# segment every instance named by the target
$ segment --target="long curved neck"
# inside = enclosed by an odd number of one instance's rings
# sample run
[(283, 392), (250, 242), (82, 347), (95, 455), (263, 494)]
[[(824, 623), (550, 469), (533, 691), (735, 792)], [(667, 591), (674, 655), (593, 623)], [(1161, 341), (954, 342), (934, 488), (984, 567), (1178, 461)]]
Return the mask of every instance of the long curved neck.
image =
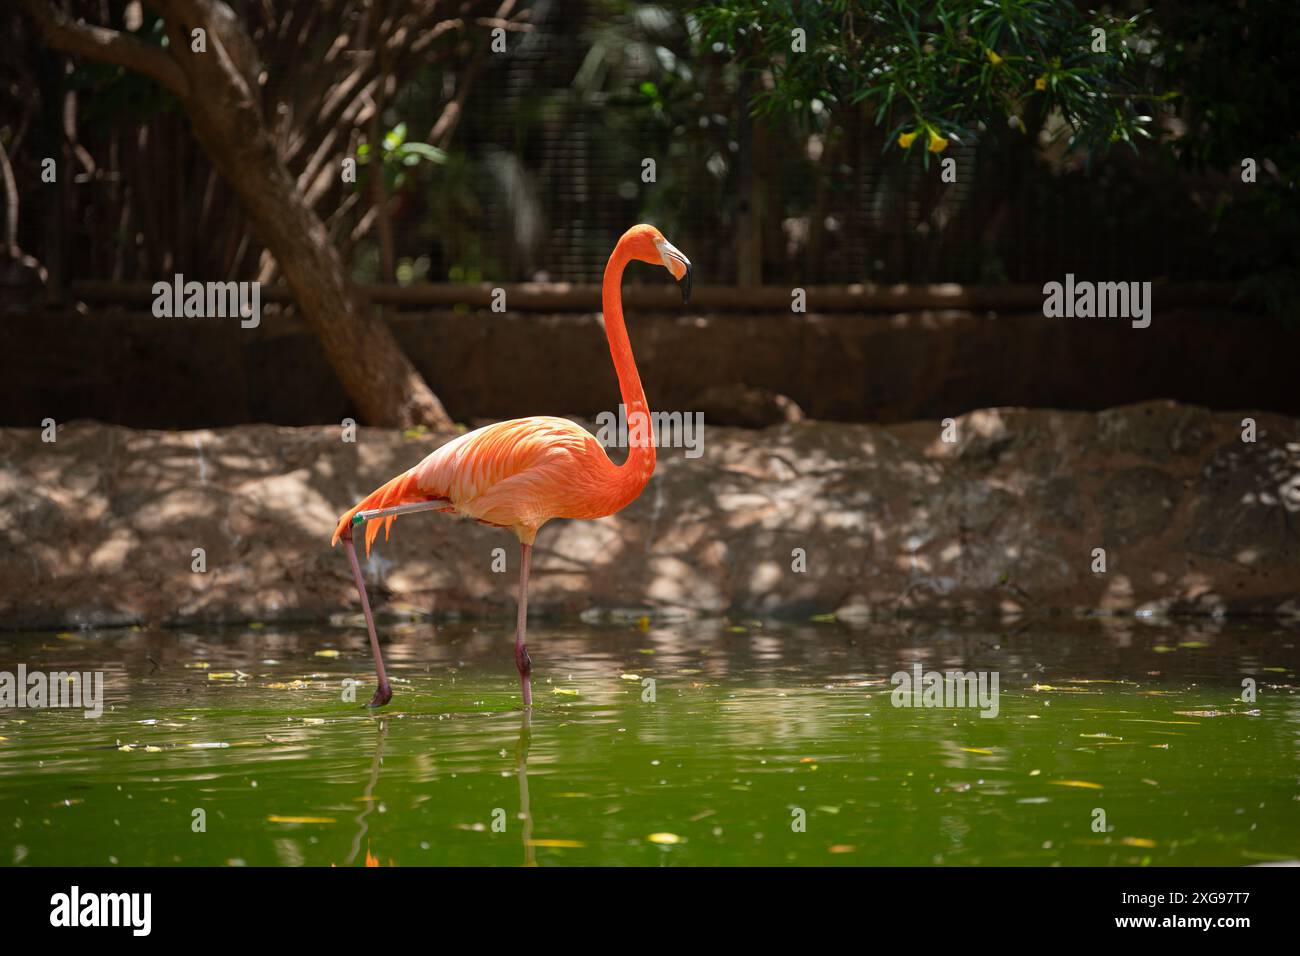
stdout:
[(655, 449), (649, 411), (625, 325), (621, 297), (621, 281), (625, 267), (632, 257), (621, 240), (608, 261), (602, 284), (602, 303), (606, 333), (619, 384), (627, 422), (629, 453), (623, 465), (618, 468), (620, 478), (635, 487), (634, 498), (648, 480), (655, 467)]

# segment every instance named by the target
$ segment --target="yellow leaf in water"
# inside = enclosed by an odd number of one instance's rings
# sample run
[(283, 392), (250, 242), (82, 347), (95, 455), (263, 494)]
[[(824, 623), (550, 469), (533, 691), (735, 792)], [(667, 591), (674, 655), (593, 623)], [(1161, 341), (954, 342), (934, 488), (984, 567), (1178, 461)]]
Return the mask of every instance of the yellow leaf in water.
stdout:
[(184, 667), (188, 669), (199, 669), (206, 670), (210, 668), (211, 666), (210, 662), (204, 661), (197, 661), (195, 662), (191, 662), (184, 664)]
[(649, 630), (650, 624), (650, 617), (643, 615), (638, 620), (638, 628), (644, 632)]
[(857, 848), (856, 845), (842, 844), (829, 846), (828, 852), (832, 854), (842, 854), (855, 852)]
[(620, 675), (621, 679), (629, 681), (638, 681), (641, 679), (639, 675), (631, 673), (624, 673)]
[(959, 748), (965, 752), (983, 755), (993, 755), (993, 751), (987, 749), (963, 747)]
[(828, 614), (821, 614), (813, 615), (808, 619), (812, 622), (817, 623), (834, 623), (838, 621), (838, 619), (835, 614), (832, 613)]
[(1147, 838), (1125, 837), (1120, 842), (1125, 845), (1146, 848), (1153, 848), (1157, 845), (1155, 841)]
[(1092, 782), (1077, 780), (1056, 780), (1058, 781), (1047, 781), (1054, 785), (1088, 789), (1103, 789), (1102, 785)]
[(302, 816), (291, 816), (271, 815), (267, 817), (267, 821), (272, 823), (291, 824), (331, 824), (336, 822), (336, 818), (326, 817)]
[(575, 689), (565, 688), (554, 688), (553, 693), (557, 695), (572, 696), (579, 696), (579, 691)]
[(650, 834), (647, 838), (650, 842), (662, 845), (675, 845), (682, 842), (682, 838), (675, 834), (667, 832), (658, 832)]
[(340, 655), (340, 651), (334, 649), (317, 650), (314, 656), (322, 658), (338, 658)]
[(238, 675), (237, 672), (229, 671), (222, 672), (210, 672), (208, 675), (208, 679), (213, 680), (225, 680), (236, 679)]
[(551, 848), (582, 848), (586, 846), (584, 842), (575, 840), (561, 839), (532, 839), (527, 841), (527, 845), (534, 847)]

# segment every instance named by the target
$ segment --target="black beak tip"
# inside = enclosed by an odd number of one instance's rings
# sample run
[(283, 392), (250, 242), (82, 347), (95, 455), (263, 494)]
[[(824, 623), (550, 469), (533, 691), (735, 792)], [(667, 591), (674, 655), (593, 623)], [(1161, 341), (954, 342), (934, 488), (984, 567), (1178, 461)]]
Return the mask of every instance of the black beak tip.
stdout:
[(682, 292), (683, 304), (688, 304), (692, 288), (692, 268), (688, 266), (683, 277), (679, 283)]

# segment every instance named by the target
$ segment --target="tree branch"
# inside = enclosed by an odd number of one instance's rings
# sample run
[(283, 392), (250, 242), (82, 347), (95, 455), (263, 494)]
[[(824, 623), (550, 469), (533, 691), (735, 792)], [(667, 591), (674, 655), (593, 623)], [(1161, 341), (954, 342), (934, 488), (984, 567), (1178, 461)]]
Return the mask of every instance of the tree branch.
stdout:
[(20, 0), (23, 7), (37, 24), (47, 44), (52, 48), (65, 53), (83, 56), (94, 61), (121, 66), (149, 77), (182, 99), (189, 96), (189, 83), (183, 71), (168, 53), (128, 34), (79, 21), (74, 21), (62, 10), (51, 6), (44, 0)]

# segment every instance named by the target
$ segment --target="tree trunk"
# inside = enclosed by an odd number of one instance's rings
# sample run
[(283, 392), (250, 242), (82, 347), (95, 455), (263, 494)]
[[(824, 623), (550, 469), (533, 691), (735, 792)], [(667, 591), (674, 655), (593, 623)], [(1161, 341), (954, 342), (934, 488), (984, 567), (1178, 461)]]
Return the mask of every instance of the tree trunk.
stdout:
[[(306, 322), (319, 339), (329, 361), (364, 420), (377, 425), (447, 427), (453, 425), (444, 408), (400, 348), (387, 325), (360, 307), (353, 297), (341, 261), (320, 218), (309, 207), (276, 148), (261, 111), (256, 50), (244, 26), (228, 5), (218, 0), (149, 0), (163, 16), (170, 46), (165, 50), (142, 42), (131, 35), (75, 21), (45, 0), (23, 0), (23, 5), (40, 26), (48, 43), (55, 49), (132, 69), (156, 80), (180, 98), (197, 137), (212, 161), (234, 188), (259, 237), (279, 263)], [(205, 32), (205, 50), (192, 50), (192, 34), (198, 28)]]

